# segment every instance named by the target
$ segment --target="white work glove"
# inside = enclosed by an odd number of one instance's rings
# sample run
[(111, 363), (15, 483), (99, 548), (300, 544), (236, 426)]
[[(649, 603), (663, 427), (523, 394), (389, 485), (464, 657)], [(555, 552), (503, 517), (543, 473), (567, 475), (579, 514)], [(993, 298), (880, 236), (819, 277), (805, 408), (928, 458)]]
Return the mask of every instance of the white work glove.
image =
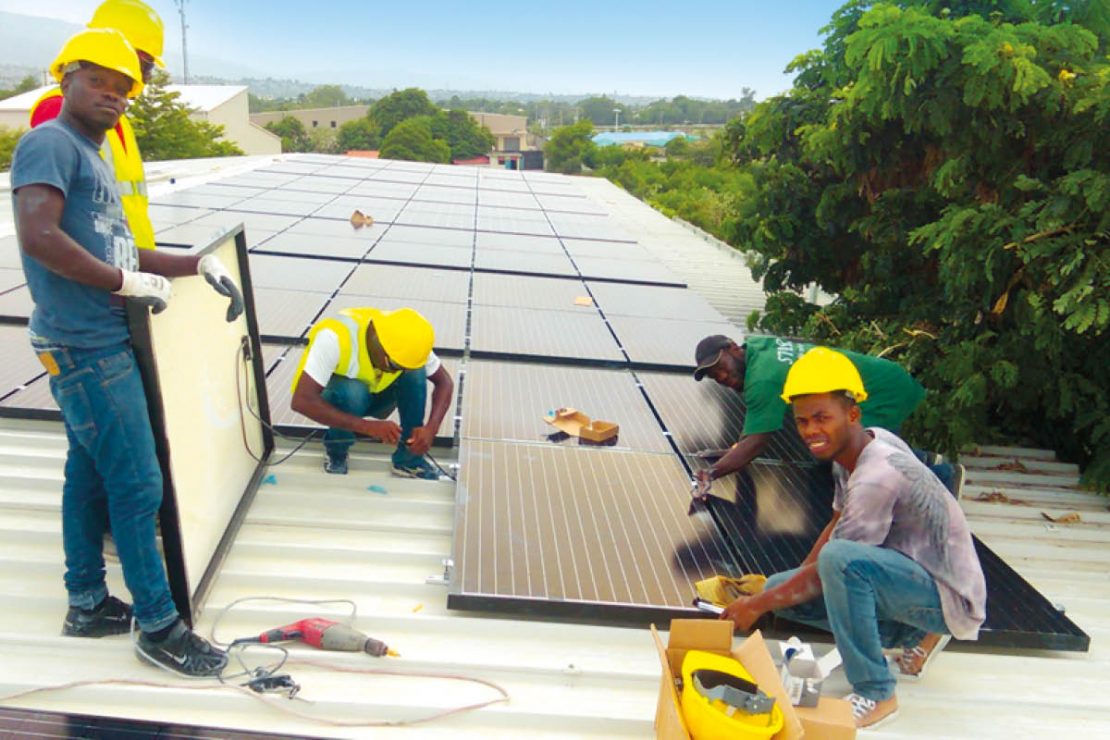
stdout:
[(215, 255), (209, 254), (199, 259), (197, 272), (220, 294), (231, 299), (226, 316), (226, 321), (230, 323), (236, 319), (244, 310), (244, 302), (240, 291), (226, 269)]
[(121, 287), (113, 292), (141, 305), (151, 308), (153, 313), (157, 314), (164, 310), (171, 296), (171, 284), (166, 278), (152, 273), (136, 272), (121, 269), (122, 277)]

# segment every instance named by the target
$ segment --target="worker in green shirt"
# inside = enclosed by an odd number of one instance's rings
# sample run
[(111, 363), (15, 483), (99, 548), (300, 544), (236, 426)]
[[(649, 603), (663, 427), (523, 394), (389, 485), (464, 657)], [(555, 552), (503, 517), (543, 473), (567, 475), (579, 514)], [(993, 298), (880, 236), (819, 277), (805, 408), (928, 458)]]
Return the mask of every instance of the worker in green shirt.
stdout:
[[(790, 366), (814, 345), (772, 336), (749, 337), (740, 345), (724, 335), (712, 335), (700, 341), (695, 351), (696, 367), (693, 378), (699, 381), (708, 376), (721, 385), (742, 394), (746, 412), (741, 439), (726, 451), (702, 451), (699, 456), (707, 458), (720, 457), (710, 468), (697, 471), (700, 491), (705, 491), (711, 481), (743, 469), (766, 448), (772, 434), (782, 428), (788, 406), (780, 397)], [(867, 401), (860, 405), (863, 427), (880, 427), (896, 433), (925, 396), (925, 389), (897, 363), (863, 354), (839, 350), (853, 361), (870, 393)], [(958, 499), (963, 480), (963, 467), (937, 461), (935, 454), (914, 450)]]

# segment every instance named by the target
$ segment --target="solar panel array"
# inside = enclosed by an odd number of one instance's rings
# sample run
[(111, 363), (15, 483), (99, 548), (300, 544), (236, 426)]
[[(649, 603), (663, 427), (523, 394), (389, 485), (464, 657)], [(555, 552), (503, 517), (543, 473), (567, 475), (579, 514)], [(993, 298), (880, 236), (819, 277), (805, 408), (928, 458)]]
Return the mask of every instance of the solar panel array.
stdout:
[[(588, 618), (642, 621), (689, 614), (694, 581), (720, 573), (771, 572), (798, 565), (828, 520), (831, 485), (827, 469), (815, 464), (788, 424), (749, 471), (716, 482), (711, 519), (687, 516), (691, 472), (706, 464), (694, 452), (728, 446), (739, 437), (744, 410), (738, 394), (689, 378), (694, 344), (707, 334), (739, 335), (735, 327), (635, 241), (569, 178), (557, 175), (301, 154), (248, 172), (152, 198), (150, 213), (161, 248), (189, 248), (207, 244), (232, 225), (245, 226), (273, 420), (280, 428), (304, 432), (318, 425), (290, 410), (291, 382), (311, 325), (320, 318), (350, 306), (415, 307), (436, 327), (436, 347), (459, 390), (436, 437), (439, 445), (456, 445), (460, 464), (455, 563), (449, 606)], [(22, 326), (0, 326), (0, 340), (11, 359), (0, 370), (0, 414), (41, 415), (56, 413), (42, 369), (28, 350)], [(0, 240), (0, 323), (25, 324), (31, 309), (13, 237)], [(607, 446), (584, 446), (545, 423), (544, 415), (564, 405), (621, 426), (617, 439)], [(985, 639), (1061, 640), (1069, 625), (1036, 612), (1028, 628), (1007, 613)], [(987, 550), (992, 590), (1028, 604), (1048, 603)], [(371, 227), (351, 224), (355, 210), (373, 218)]]

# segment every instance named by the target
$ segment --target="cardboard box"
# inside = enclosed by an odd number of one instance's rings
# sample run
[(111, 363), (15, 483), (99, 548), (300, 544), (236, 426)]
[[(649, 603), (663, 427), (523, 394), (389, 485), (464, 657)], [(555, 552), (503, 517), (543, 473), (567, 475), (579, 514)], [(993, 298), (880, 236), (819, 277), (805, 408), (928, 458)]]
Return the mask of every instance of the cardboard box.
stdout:
[(849, 703), (842, 699), (836, 699), (821, 696), (816, 707), (808, 708), (796, 708), (796, 712), (804, 730), (804, 737), (808, 740), (854, 740), (857, 732)]
[(759, 631), (755, 631), (733, 650), (733, 626), (731, 622), (720, 620), (686, 620), (676, 619), (671, 622), (667, 646), (664, 645), (654, 625), (650, 628), (661, 660), (662, 678), (655, 722), (657, 737), (663, 740), (691, 740), (683, 719), (675, 677), (681, 674), (682, 662), (688, 650), (697, 649), (735, 658), (745, 667), (762, 690), (775, 699), (784, 716), (784, 727), (772, 740), (798, 740), (803, 737), (803, 726), (783, 687), (777, 670)]

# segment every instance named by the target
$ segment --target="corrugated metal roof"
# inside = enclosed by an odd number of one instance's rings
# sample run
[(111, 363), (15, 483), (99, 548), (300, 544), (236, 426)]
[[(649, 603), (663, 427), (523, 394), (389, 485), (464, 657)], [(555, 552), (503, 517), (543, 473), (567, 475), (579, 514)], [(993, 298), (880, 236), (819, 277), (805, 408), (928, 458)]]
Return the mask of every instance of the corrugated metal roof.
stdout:
[[(319, 471), (320, 450), (309, 448), (273, 471), (275, 483), (263, 485), (214, 587), (199, 625), (206, 633), (221, 608), (243, 596), (266, 595), (313, 599), (352, 598), (358, 605), (357, 627), (397, 647), (403, 658), (387, 661), (294, 647), (295, 660), (325, 659), (342, 667), (386, 666), (404, 672), (432, 671), (463, 674), (497, 683), (509, 693), (511, 701), (418, 727), (417, 736), (650, 737), (660, 671), (647, 630), (540, 622), (446, 611), (446, 587), (427, 583), (451, 553), (454, 502), (452, 486), (392, 479), (378, 450), (365, 449), (341, 483)], [(921, 684), (900, 686), (901, 718), (879, 732), (889, 738), (1030, 738), (1110, 735), (1110, 582), (1106, 555), (1110, 541), (1109, 501), (1076, 488), (1076, 470), (1039, 451), (986, 448), (965, 461), (971, 470), (963, 504), (975, 533), (1092, 636), (1089, 654), (949, 649)], [(58, 636), (65, 609), (59, 511), (65, 439), (60, 425), (0, 419), (0, 698), (29, 689), (91, 679), (165, 682), (167, 677), (136, 661), (126, 638), (78, 640)], [(173, 681), (174, 688), (160, 689), (119, 683), (82, 687), (0, 704), (67, 712), (161, 720), (309, 736), (366, 737), (380, 734), (364, 728), (335, 728), (291, 717), (240, 693)], [(642, 244), (734, 321), (762, 303), (762, 292), (737, 257), (690, 237), (690, 233), (604, 181), (582, 179), (575, 182)], [(294, 662), (289, 668), (313, 704), (285, 704), (333, 720), (401, 719), (493, 697), (492, 689), (412, 678), (341, 674)], [(250, 604), (228, 616), (219, 630), (221, 639), (260, 631), (324, 610), (277, 604)], [(1081, 521), (1064, 525), (1042, 518), (1042, 511), (1054, 517), (1075, 510)], [(825, 684), (828, 694), (848, 693), (840, 671)], [(112, 589), (124, 593), (117, 565), (108, 574)], [(189, 175), (202, 180), (203, 168), (194, 163)]]

